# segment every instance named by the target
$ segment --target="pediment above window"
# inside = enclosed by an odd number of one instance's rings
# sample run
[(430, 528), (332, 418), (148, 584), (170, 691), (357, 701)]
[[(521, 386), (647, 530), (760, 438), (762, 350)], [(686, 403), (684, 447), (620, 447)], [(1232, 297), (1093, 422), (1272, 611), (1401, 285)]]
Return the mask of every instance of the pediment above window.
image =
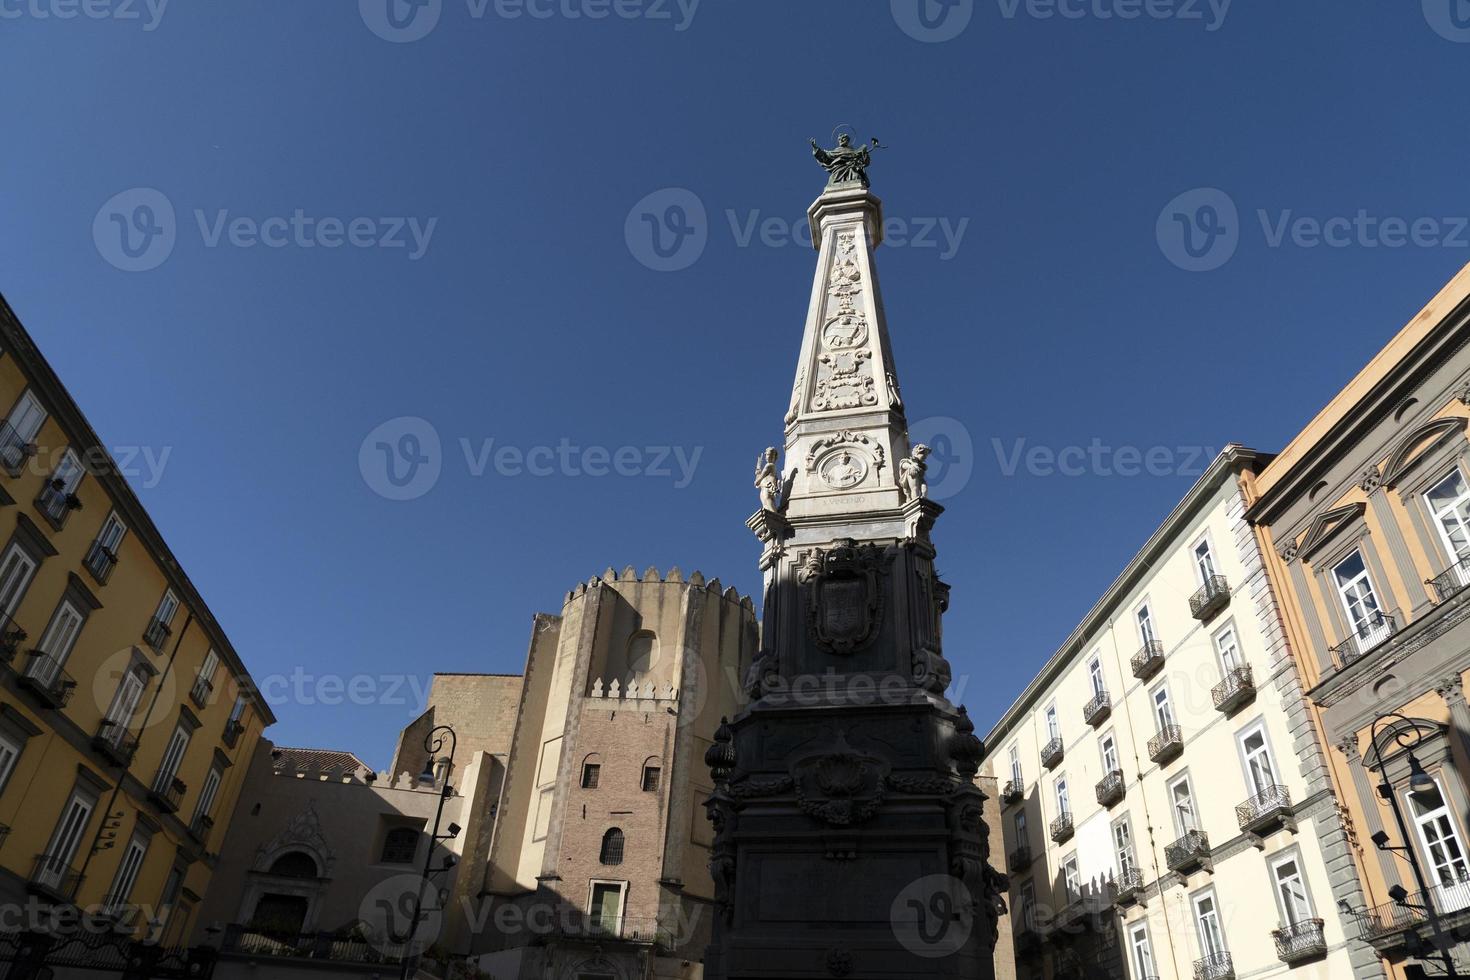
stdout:
[(1463, 417), (1456, 416), (1432, 421), (1410, 432), (1398, 445), (1389, 459), (1382, 485), (1393, 487), (1406, 476), (1423, 460), (1444, 444), (1456, 437), (1463, 437), (1467, 420)]
[(1336, 535), (1339, 531), (1355, 522), (1364, 512), (1366, 505), (1360, 502), (1327, 511), (1319, 515), (1310, 526), (1308, 532), (1297, 550), (1297, 556), (1305, 560), (1309, 558)]

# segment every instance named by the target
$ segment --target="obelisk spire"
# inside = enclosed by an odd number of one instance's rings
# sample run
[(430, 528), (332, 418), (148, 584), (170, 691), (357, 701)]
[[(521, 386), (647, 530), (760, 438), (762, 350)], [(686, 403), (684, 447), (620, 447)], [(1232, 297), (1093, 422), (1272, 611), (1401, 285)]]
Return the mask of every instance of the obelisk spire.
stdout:
[(899, 511), (904, 497), (898, 477), (899, 462), (909, 454), (904, 415), (873, 254), (882, 237), (882, 204), (869, 189), (866, 170), (871, 161), (870, 147), (852, 148), (845, 134), (833, 150), (823, 150), (813, 140), (814, 156), (829, 173), (829, 183), (807, 212), (818, 259), (789, 408), (785, 418), (785, 468), (790, 486), (783, 503), (787, 519), (796, 524)]

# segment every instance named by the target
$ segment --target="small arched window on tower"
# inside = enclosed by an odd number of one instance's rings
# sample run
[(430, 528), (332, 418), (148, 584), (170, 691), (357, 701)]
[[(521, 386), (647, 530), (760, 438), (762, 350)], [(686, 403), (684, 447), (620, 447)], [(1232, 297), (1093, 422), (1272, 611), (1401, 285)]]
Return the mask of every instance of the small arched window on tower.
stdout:
[(643, 763), (641, 789), (645, 792), (656, 792), (660, 789), (661, 775), (661, 763), (657, 757), (650, 757)]
[(632, 635), (627, 645), (627, 660), (630, 671), (636, 676), (646, 675), (655, 667), (658, 661), (658, 641), (655, 633), (648, 630), (639, 630)]
[(599, 858), (600, 863), (604, 865), (619, 865), (623, 862), (624, 848), (624, 834), (619, 828), (610, 828), (603, 836)]
[(398, 827), (389, 830), (385, 836), (381, 856), (381, 863), (400, 864), (412, 864), (415, 858), (421, 832), (412, 827)]
[(583, 761), (580, 783), (582, 789), (595, 789), (599, 786), (600, 774), (600, 754), (594, 753), (587, 756)]

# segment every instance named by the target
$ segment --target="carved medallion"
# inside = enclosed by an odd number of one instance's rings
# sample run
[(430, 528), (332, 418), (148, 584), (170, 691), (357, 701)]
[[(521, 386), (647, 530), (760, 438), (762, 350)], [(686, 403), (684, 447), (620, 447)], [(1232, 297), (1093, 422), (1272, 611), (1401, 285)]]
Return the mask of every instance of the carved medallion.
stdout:
[(868, 474), (869, 467), (865, 458), (859, 453), (847, 450), (841, 450), (831, 454), (823, 461), (818, 470), (823, 481), (833, 489), (846, 490), (861, 484)]
[(808, 559), (801, 573), (802, 582), (806, 583), (810, 632), (819, 647), (836, 654), (849, 654), (869, 643), (877, 633), (884, 609), (883, 587), (878, 575), (886, 569), (887, 560), (881, 548), (870, 544), (859, 545), (851, 539), (843, 539), (828, 552), (817, 548)]
[(848, 826), (866, 821), (879, 810), (886, 796), (890, 764), (881, 757), (853, 749), (841, 734), (830, 749), (797, 760), (791, 769), (798, 805), (805, 813), (831, 826)]

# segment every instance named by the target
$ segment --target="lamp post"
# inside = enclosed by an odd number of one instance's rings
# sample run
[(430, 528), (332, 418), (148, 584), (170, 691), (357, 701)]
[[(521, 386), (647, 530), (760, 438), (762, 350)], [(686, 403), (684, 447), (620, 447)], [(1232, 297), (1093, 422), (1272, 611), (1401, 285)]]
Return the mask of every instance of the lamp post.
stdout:
[[(1375, 719), (1370, 732), (1370, 747), (1381, 781), (1377, 788), (1378, 795), (1392, 808), (1402, 845), (1391, 845), (1387, 834), (1381, 831), (1373, 835), (1372, 840), (1380, 850), (1398, 852), (1404, 855), (1410, 866), (1423, 899), (1422, 909), (1428, 918), (1435, 948), (1439, 950), (1448, 980), (1458, 980), (1436, 907), (1436, 900), (1431, 891), (1412, 843), (1406, 820), (1383, 761), (1382, 750), (1378, 737), (1380, 727), (1384, 722), (1403, 721), (1405, 726), (1392, 733), (1393, 741), (1407, 752), (1410, 792), (1416, 792), (1434, 788), (1434, 781), (1425, 771), (1413, 750), (1423, 741), (1423, 734), (1415, 723), (1400, 713), (1388, 712)], [(1388, 892), (1396, 903), (1406, 908), (1412, 908), (1401, 887), (1397, 886)]]
[(423, 897), (433, 875), (449, 871), (455, 863), (452, 855), (446, 858), (442, 868), (435, 870), (431, 868), (434, 852), (439, 843), (457, 837), (461, 828), (451, 821), (445, 834), (439, 834), (445, 803), (454, 791), (448, 779), (453, 770), (453, 761), (457, 745), (457, 737), (451, 726), (442, 725), (434, 728), (426, 735), (424, 743), (428, 756), (424, 772), (418, 777), (421, 784), (432, 786), (436, 779), (435, 766), (447, 740), (449, 753), (441, 760), (448, 763), (438, 801), (431, 839), (424, 861), (420, 884), (414, 899), (414, 911), (405, 943), (401, 967), (400, 980), (409, 980), (418, 958), (412, 953), (412, 947), (423, 912)]

